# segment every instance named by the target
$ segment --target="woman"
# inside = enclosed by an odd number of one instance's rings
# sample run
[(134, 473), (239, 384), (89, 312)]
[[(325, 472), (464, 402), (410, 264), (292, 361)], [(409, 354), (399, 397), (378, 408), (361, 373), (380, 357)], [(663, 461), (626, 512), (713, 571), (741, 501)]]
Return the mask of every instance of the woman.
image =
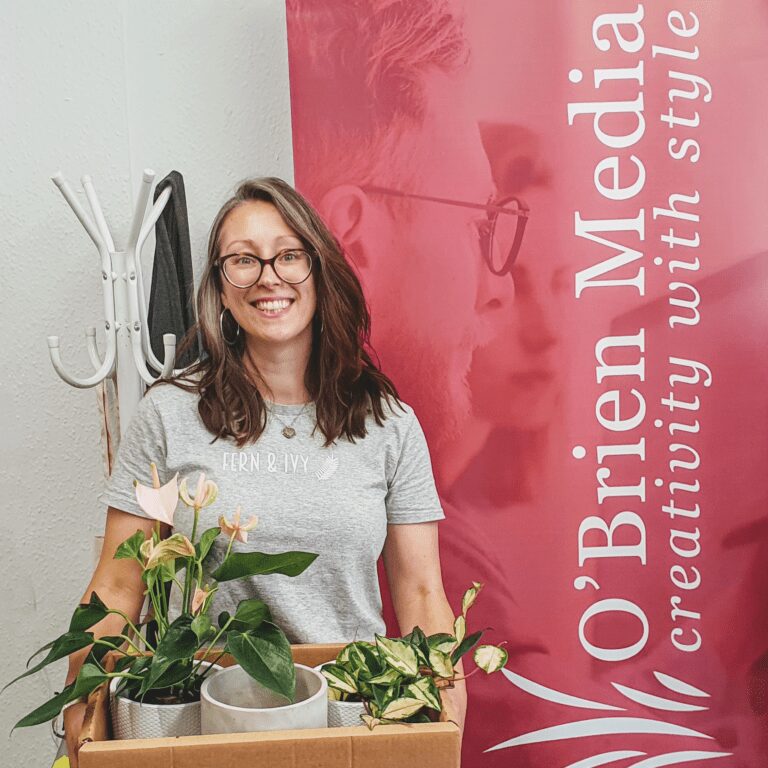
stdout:
[[(204, 473), (220, 488), (215, 507), (202, 511), (201, 529), (215, 526), (218, 513), (230, 517), (238, 505), (259, 517), (258, 525), (240, 549), (303, 550), (320, 554), (302, 575), (289, 579), (274, 575), (221, 584), (213, 611), (233, 610), (239, 600), (258, 594), (292, 642), (348, 642), (385, 633), (375, 562), (382, 553), (397, 620), (404, 633), (417, 624), (428, 634), (453, 630), (453, 615), (442, 587), (436, 522), (444, 517), (435, 488), (426, 441), (412, 409), (399, 401), (394, 385), (376, 366), (366, 350), (370, 320), (360, 283), (333, 236), (307, 202), (286, 183), (273, 177), (245, 181), (218, 213), (210, 234), (207, 263), (197, 296), (198, 323), (186, 343), (199, 331), (206, 354), (177, 380), (152, 387), (142, 401), (121, 446), (109, 485), (100, 498), (108, 507), (103, 552), (83, 600), (95, 590), (106, 603), (137, 619), (143, 600), (143, 584), (134, 562), (112, 559), (116, 547), (139, 528), (148, 534), (154, 522), (144, 517), (133, 496), (133, 479), (149, 483), (149, 462), (156, 462), (161, 480)], [(463, 729), (467, 695), (462, 681), (445, 693), (443, 719), (452, 719)], [(65, 730), (72, 755), (85, 709), (80, 703), (65, 710)], [(178, 508), (173, 529), (189, 535), (192, 525), (189, 510)], [(110, 616), (94, 628), (98, 636), (117, 633), (121, 623)], [(75, 678), (88, 649), (71, 656), (67, 683)], [(210, 557), (212, 571), (225, 553), (215, 549)]]

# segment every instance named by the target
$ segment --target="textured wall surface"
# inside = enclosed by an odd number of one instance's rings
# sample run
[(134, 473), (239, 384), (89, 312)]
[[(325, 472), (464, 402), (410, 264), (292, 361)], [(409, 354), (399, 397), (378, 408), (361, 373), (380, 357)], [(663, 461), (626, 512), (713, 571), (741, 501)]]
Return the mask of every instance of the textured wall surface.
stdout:
[[(0, 382), (0, 464), (6, 495), (2, 510), (2, 569), (0, 643), (4, 660), (0, 686), (19, 673), (31, 653), (63, 631), (92, 571), (94, 538), (102, 532), (105, 512), (95, 501), (102, 482), (102, 462), (95, 390), (74, 390), (59, 379), (49, 361), (45, 336), (60, 334), (63, 362), (76, 376), (90, 372), (82, 329), (89, 325), (103, 327), (97, 252), (49, 177), (61, 169), (86, 205), (78, 179), (90, 173), (117, 242), (125, 238), (142, 169), (149, 166), (161, 177), (174, 168), (185, 176), (195, 268), (202, 259), (207, 231), (215, 211), (239, 179), (252, 175), (277, 175), (292, 181), (288, 77), (283, 0), (239, 2), (42, 2), (15, 3), (3, 0), (0, 34), (0, 126), (3, 182), (0, 186), (0, 238), (3, 272), (0, 282), (0, 341), (4, 357)], [(62, 687), (66, 666), (61, 663), (8, 689), (0, 699), (1, 765), (49, 766), (56, 748), (46, 725), (17, 731), (7, 740), (11, 725)], [(150, 280), (151, 243), (145, 250), (145, 279)]]

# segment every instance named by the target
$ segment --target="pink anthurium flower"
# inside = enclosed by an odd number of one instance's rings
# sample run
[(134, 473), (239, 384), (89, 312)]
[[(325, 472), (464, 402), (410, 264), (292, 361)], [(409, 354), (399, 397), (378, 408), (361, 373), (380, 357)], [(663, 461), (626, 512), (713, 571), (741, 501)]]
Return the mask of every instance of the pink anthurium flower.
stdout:
[(155, 481), (155, 487), (148, 487), (135, 480), (134, 483), (137, 502), (144, 514), (153, 519), (173, 527), (173, 519), (179, 496), (178, 485), (178, 473), (164, 486), (160, 486), (155, 466), (153, 463), (152, 468)]
[(216, 500), (218, 490), (217, 484), (212, 481), (206, 481), (205, 474), (201, 472), (199, 476), (194, 497), (189, 494), (187, 483), (187, 477), (182, 480), (179, 487), (179, 495), (183, 502), (189, 507), (199, 510), (210, 505)]
[(188, 538), (181, 534), (175, 534), (155, 544), (151, 538), (147, 539), (140, 547), (140, 553), (146, 560), (145, 569), (149, 570), (157, 566), (181, 557), (190, 557), (196, 554), (194, 547)]
[(248, 536), (247, 532), (255, 528), (258, 522), (258, 517), (252, 514), (247, 523), (241, 524), (240, 520), (242, 507), (238, 506), (232, 518), (231, 524), (223, 515), (219, 517), (219, 526), (222, 532), (229, 538), (234, 538), (243, 543), (247, 542)]
[(192, 600), (191, 607), (192, 614), (195, 615), (200, 611), (209, 595), (212, 594), (212, 590), (206, 590), (196, 587)]

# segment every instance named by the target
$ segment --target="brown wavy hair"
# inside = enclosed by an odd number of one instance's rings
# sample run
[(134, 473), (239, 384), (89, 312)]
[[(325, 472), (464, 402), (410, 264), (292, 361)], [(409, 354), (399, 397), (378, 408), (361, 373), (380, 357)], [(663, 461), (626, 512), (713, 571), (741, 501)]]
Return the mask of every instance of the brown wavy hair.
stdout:
[[(220, 232), (228, 214), (246, 201), (266, 201), (272, 203), (313, 256), (313, 269), (317, 298), (317, 309), (312, 322), (312, 347), (304, 381), (307, 390), (316, 407), (317, 426), (325, 437), (325, 447), (344, 436), (352, 442), (367, 435), (366, 416), (371, 413), (380, 426), (385, 419), (384, 401), (402, 406), (396, 387), (372, 359), (375, 355), (370, 345), (370, 313), (361, 285), (340, 244), (305, 198), (283, 180), (275, 177), (263, 177), (243, 181), (215, 216), (209, 237), (207, 261), (197, 294), (197, 323), (186, 335), (177, 352), (179, 358), (199, 340), (203, 352), (198, 361), (167, 382), (199, 395), (198, 411), (203, 422), (215, 439), (232, 436), (239, 448), (258, 439), (265, 427), (268, 412), (261, 394), (244, 366), (245, 334), (240, 332), (233, 347), (224, 341), (220, 324), (222, 279), (216, 262), (220, 254)], [(230, 328), (224, 322), (224, 332), (230, 340), (236, 333), (229, 315)]]

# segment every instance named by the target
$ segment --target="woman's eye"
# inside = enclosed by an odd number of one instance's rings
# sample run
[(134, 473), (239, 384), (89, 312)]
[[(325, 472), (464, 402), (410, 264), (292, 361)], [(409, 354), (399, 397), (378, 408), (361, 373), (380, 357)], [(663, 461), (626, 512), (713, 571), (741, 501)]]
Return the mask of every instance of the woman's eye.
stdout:
[(246, 254), (240, 254), (236, 259), (236, 263), (243, 265), (248, 265), (254, 263), (254, 258)]

